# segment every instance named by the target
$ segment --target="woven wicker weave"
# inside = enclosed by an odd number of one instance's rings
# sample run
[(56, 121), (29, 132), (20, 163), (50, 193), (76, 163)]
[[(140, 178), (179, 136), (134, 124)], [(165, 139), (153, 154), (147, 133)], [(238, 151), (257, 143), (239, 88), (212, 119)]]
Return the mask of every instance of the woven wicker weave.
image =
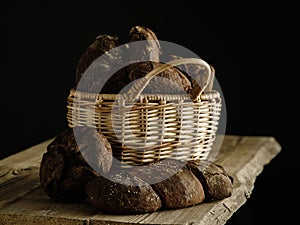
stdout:
[(71, 89), (67, 101), (67, 118), (69, 127), (86, 126), (97, 129), (107, 137), (113, 148), (114, 156), (123, 163), (127, 165), (141, 165), (167, 158), (174, 158), (182, 160), (193, 160), (206, 159), (212, 147), (217, 131), (221, 108), (221, 100), (219, 92), (213, 90), (208, 93), (204, 91), (207, 84), (199, 90), (193, 90), (192, 93), (196, 93), (194, 98), (186, 94), (180, 95), (146, 94), (142, 94), (143, 89), (147, 86), (153, 76), (157, 75), (163, 70), (169, 67), (185, 63), (198, 63), (206, 69), (208, 73), (211, 73), (211, 67), (202, 60), (194, 58), (181, 59), (170, 62), (152, 71), (143, 78), (134, 83), (128, 92), (120, 94), (100, 94), (84, 93)]

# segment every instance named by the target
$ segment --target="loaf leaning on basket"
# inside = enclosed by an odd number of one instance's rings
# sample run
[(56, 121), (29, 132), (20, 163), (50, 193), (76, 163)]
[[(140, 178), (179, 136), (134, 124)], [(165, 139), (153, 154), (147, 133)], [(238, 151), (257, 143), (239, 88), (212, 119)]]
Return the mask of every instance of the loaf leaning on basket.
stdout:
[[(70, 127), (58, 134), (52, 142), (48, 145), (41, 162), (39, 175), (42, 188), (51, 200), (66, 202), (80, 202), (87, 201), (98, 210), (109, 213), (120, 214), (133, 214), (154, 212), (160, 210), (190, 207), (204, 202), (220, 200), (231, 196), (233, 185), (233, 180), (223, 167), (205, 159), (187, 161), (162, 155), (158, 158), (145, 158), (150, 151), (143, 149), (146, 153), (142, 155), (143, 161), (139, 161), (139, 155), (130, 156), (131, 160), (138, 162), (140, 166), (128, 164), (116, 163), (123, 155), (130, 154), (131, 150), (120, 145), (108, 129), (111, 124), (102, 124), (99, 129), (98, 124), (78, 122), (70, 125)], [(191, 76), (187, 73), (191, 67), (183, 70), (181, 66), (169, 65), (159, 62), (162, 51), (156, 35), (151, 29), (141, 26), (135, 26), (130, 29), (127, 42), (131, 43), (141, 41), (135, 48), (128, 49), (130, 59), (135, 60), (137, 51), (142, 57), (141, 62), (135, 62), (119, 70), (110, 76), (106, 84), (102, 83), (107, 77), (112, 69), (122, 64), (122, 52), (118, 49), (112, 54), (110, 50), (123, 44), (117, 36), (104, 34), (98, 36), (85, 50), (78, 62), (75, 78), (75, 90), (86, 96), (99, 96), (98, 94), (121, 97), (117, 94), (122, 90), (134, 90), (130, 93), (137, 96), (143, 94), (151, 96), (157, 95), (161, 96), (184, 93), (190, 95), (194, 100), (202, 87), (198, 84), (203, 84), (211, 90), (213, 81), (212, 77), (208, 82)], [(101, 113), (110, 113), (112, 104), (98, 106), (103, 107)], [(163, 107), (156, 102), (150, 107), (143, 109), (143, 104), (135, 106), (147, 112), (148, 108)], [(148, 79), (149, 74), (161, 67), (165, 68)], [(135, 89), (144, 79), (147, 83), (141, 90)], [(169, 143), (165, 142), (158, 148), (165, 149), (171, 149)], [(80, 112), (87, 113), (84, 102)], [(120, 147), (128, 151), (120, 152)], [(67, 116), (72, 119), (72, 113)], [(145, 125), (138, 124), (138, 128)], [(170, 134), (175, 129), (170, 129)], [(95, 102), (100, 100), (95, 98)]]

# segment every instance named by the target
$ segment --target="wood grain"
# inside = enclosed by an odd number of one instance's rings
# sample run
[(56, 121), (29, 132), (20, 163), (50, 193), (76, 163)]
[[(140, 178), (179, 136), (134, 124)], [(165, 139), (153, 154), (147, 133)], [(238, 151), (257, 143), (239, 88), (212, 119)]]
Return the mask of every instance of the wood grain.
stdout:
[(0, 224), (41, 224), (45, 225), (54, 224), (136, 224), (206, 224), (225, 224), (230, 217), (251, 195), (255, 182), (256, 177), (262, 172), (264, 167), (280, 152), (281, 147), (277, 141), (272, 137), (242, 136), (226, 135), (224, 139), (220, 150), (215, 160), (218, 164), (222, 165), (226, 170), (234, 179), (234, 188), (232, 196), (222, 200), (209, 203), (204, 203), (188, 208), (173, 210), (161, 211), (149, 214), (133, 215), (111, 215), (98, 212), (88, 203), (74, 204), (54, 202), (41, 190), (38, 175), (40, 161), (44, 152), (46, 151), (46, 147), (53, 139), (49, 140), (0, 161)]

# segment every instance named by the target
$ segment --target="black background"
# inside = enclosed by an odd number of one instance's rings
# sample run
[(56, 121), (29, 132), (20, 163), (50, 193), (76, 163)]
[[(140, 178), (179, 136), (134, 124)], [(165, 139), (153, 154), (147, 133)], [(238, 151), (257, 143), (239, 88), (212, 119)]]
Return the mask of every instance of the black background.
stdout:
[(299, 4), (292, 1), (265, 4), (254, 2), (229, 3), (228, 1), (206, 4), (200, 1), (195, 4), (190, 1), (172, 2), (139, 1), (134, 4), (123, 1), (83, 1), (76, 3), (37, 1), (11, 1), (1, 7), (1, 111), (1, 127), (0, 158), (10, 155), (54, 136), (66, 128), (66, 98), (74, 83), (75, 66), (84, 50), (94, 39), (97, 35), (105, 33), (119, 36), (121, 40), (126, 41), (129, 29), (135, 25), (144, 25), (155, 31), (159, 39), (179, 44), (193, 51), (214, 67), (225, 98), (227, 111), (227, 134), (274, 136), (282, 147), (281, 153), (268, 165), (257, 179), (250, 199), (230, 220), (227, 224), (263, 224), (291, 218), (296, 209), (292, 207), (299, 195), (295, 184), (297, 176), (298, 149), (297, 142), (299, 122), (298, 95), (299, 54), (296, 49), (299, 38), (296, 33), (299, 28)]

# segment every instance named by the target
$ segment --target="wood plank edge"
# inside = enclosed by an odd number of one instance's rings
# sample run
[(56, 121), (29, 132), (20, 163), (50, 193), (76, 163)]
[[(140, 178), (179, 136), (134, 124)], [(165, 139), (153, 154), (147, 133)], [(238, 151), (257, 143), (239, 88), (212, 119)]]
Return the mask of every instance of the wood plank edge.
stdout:
[(31, 225), (35, 224), (40, 225), (40, 224), (47, 225), (55, 225), (59, 224), (68, 225), (87, 225), (91, 224), (89, 220), (83, 219), (82, 220), (77, 218), (76, 219), (60, 217), (52, 216), (43, 216), (29, 215), (31, 216), (19, 214), (15, 215), (7, 214), (1, 214), (0, 217), (0, 224), (3, 225), (19, 224), (26, 225)]
[(246, 189), (245, 195), (249, 197), (251, 196), (252, 190), (254, 187), (255, 181), (257, 177), (263, 171), (264, 167), (268, 165), (271, 161), (274, 158), (280, 153), (281, 149), (281, 147), (277, 141), (272, 137), (264, 137), (266, 140), (263, 145), (261, 145), (255, 156), (247, 163), (244, 166), (237, 174), (238, 181), (245, 186), (245, 191)]
[[(237, 175), (238, 180), (238, 184), (236, 185), (231, 197), (221, 200), (219, 204), (218, 204), (200, 221), (199, 225), (204, 225), (225, 224), (228, 219), (243, 205), (246, 203), (247, 199), (251, 197), (252, 192), (255, 186), (255, 181), (257, 177), (262, 172), (264, 167), (271, 162), (271, 161), (281, 150), (280, 144), (276, 141), (274, 137), (264, 137), (266, 141), (259, 149), (256, 154), (254, 158), (243, 167)], [(216, 217), (216, 212), (219, 212), (217, 216)], [(260, 161), (260, 163), (256, 162)]]

